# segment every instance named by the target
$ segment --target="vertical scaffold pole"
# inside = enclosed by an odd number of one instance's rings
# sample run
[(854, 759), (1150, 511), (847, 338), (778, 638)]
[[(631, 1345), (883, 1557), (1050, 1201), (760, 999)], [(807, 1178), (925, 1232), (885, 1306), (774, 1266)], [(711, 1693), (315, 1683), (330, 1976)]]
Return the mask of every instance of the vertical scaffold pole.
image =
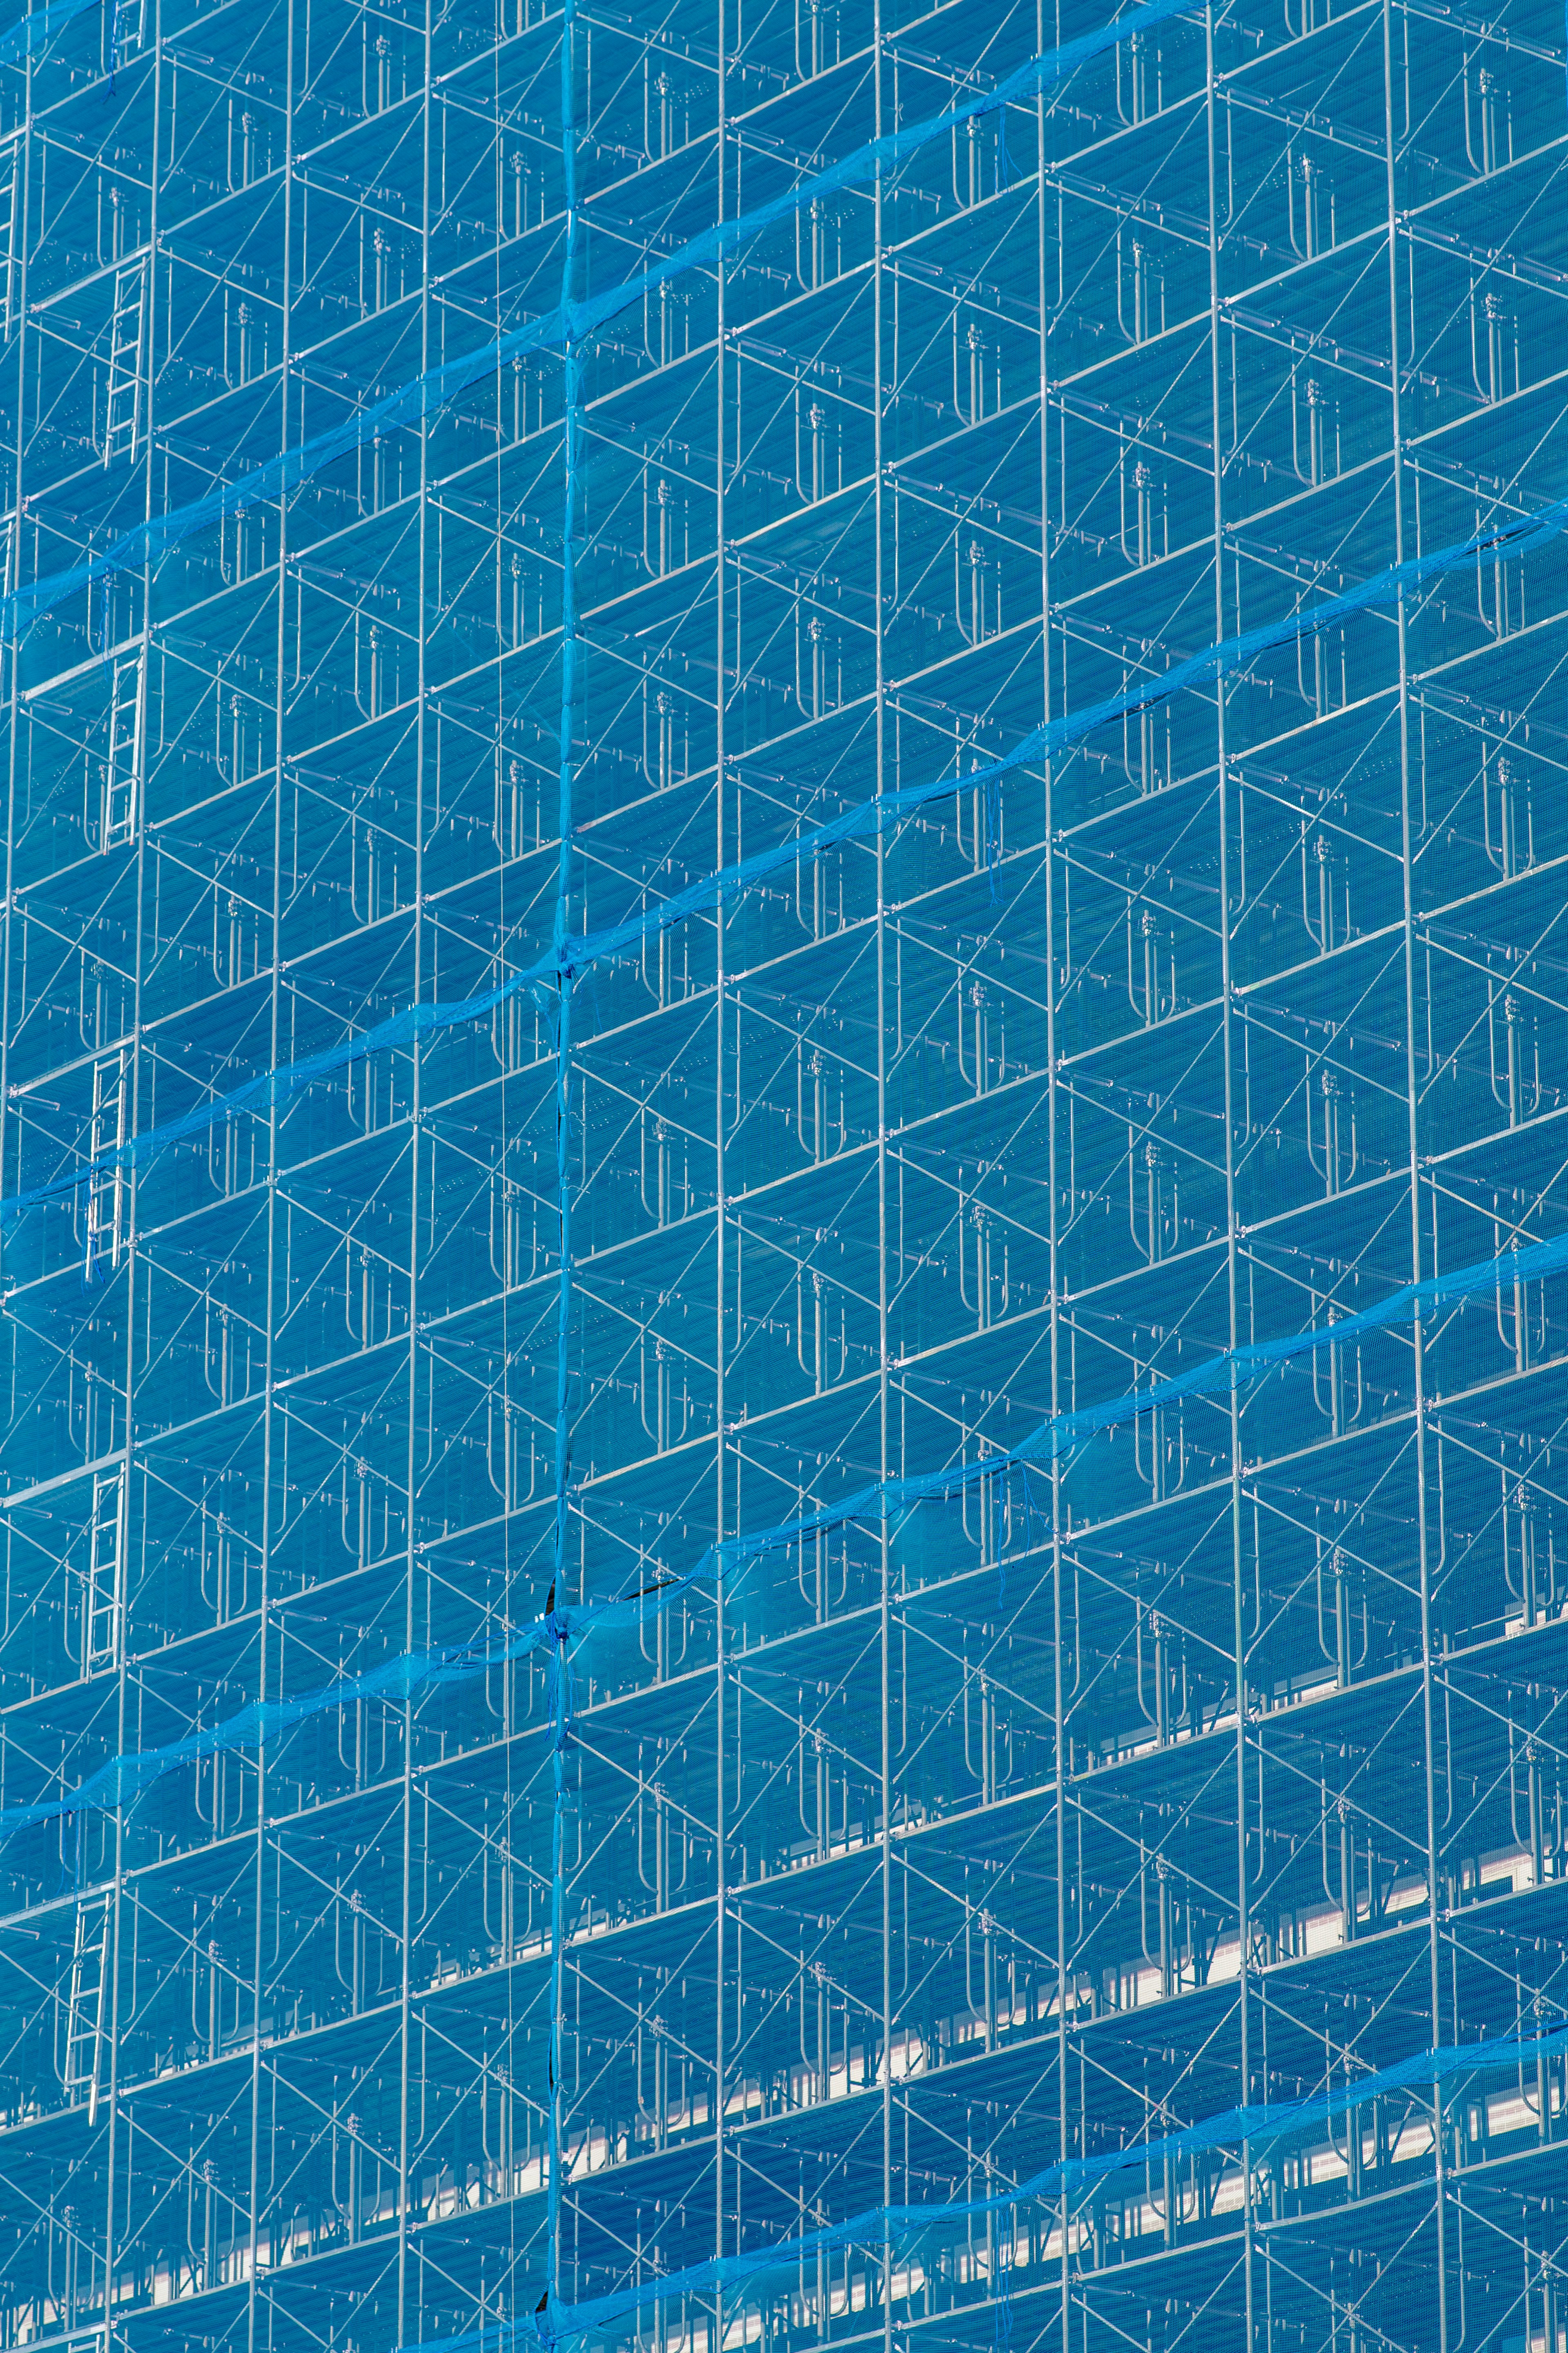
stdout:
[(551, 1943), (552, 1955), (546, 2277), (542, 2335), (552, 2336), (560, 2287), (565, 1927), (564, 1839), (569, 1661), (563, 1609), (567, 1565), (570, 1449), (570, 1361), (573, 1292), (570, 1140), (572, 974), (565, 962), (572, 881), (574, 755), (578, 684), (574, 558), (577, 526), (581, 351), (571, 316), (577, 290), (578, 223), (575, 143), (574, 0), (565, 0), (561, 34), (562, 146), (565, 219), (562, 301), (568, 323), (563, 353), (563, 497), (562, 549), (562, 667), (559, 754), (559, 861), (553, 937), (556, 957), (557, 1023), (555, 1085), (556, 1178), (560, 1262), (557, 1317), (552, 1570), (547, 1606), (552, 1637), (552, 1802)]

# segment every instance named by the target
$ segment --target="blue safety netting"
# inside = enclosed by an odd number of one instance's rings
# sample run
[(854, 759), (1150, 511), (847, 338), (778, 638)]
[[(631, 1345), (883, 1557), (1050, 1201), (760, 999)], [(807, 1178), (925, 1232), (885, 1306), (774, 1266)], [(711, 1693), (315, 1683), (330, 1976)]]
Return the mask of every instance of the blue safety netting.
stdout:
[(71, 20), (101, 5), (101, 0), (51, 0), (51, 5), (35, 10), (0, 34), (0, 66), (13, 64), (26, 57)]
[[(342, 422), (201, 497), (140, 523), (101, 550), (0, 598), (0, 638), (15, 638), (37, 617), (98, 581), (152, 565), (193, 536), (258, 504), (278, 501), (326, 466), (390, 432), (416, 426), (471, 386), (531, 353), (578, 344), (650, 294), (689, 271), (714, 264), (755, 237), (829, 195), (859, 186), (976, 118), (1027, 100), (1119, 43), (1190, 10), (1190, 0), (1146, 0), (1126, 15), (1033, 58), (988, 90), (969, 96), (957, 105), (867, 143), (767, 203), (717, 224), (632, 279), (584, 301), (570, 301), (468, 353), (422, 374)], [(59, 0), (59, 6), (40, 12), (2, 38), (30, 42), (79, 11), (79, 0)]]
[[(447, 1646), (406, 1654), (288, 1700), (257, 1703), (176, 1741), (114, 1758), (60, 1797), (0, 1809), (0, 1839), (47, 1821), (132, 1805), (169, 1772), (222, 1752), (256, 1752), (305, 1721), (369, 1701), (402, 1704), (537, 1653), (558, 1680), (557, 1748), (570, 1704), (569, 1656), (598, 1627), (630, 1627), (700, 1585), (740, 1574), (761, 1556), (853, 1521), (884, 1524), (1018, 1468), (1057, 1461), (1096, 1434), (1185, 1399), (1225, 1398), (1294, 1360), (1443, 1313), (1500, 1285), (1542, 1280), (1568, 1268), (1568, 1236), (1398, 1288), (1375, 1306), (1306, 1331), (1225, 1351), (1184, 1375), (1047, 1419), (1016, 1446), (863, 1488), (842, 1502), (712, 1546), (690, 1569), (626, 1595), (549, 1610), (499, 1642)], [(996, 786), (1012, 774), (1063, 757), (1102, 728), (1244, 670), (1260, 657), (1405, 596), (1471, 563), (1520, 556), (1568, 528), (1568, 499), (1375, 575), (1359, 587), (1216, 644), (1104, 700), (1033, 729), (1005, 754), (969, 772), (879, 797), (600, 930), (558, 938), (547, 955), (472, 997), (410, 1007), (335, 1048), (269, 1069), (203, 1105), (0, 1204), (0, 1216), (68, 1196), (90, 1177), (133, 1166), (233, 1117), (264, 1112), (365, 1058), (481, 1020), (522, 991), (558, 998), (590, 965), (627, 955), (674, 924), (714, 910), (801, 861), (878, 835), (955, 789)], [(183, 542), (251, 506), (278, 500), (321, 469), (389, 431), (416, 426), (466, 389), (530, 352), (573, 347), (679, 275), (711, 265), (823, 196), (864, 185), (969, 121), (1028, 99), (1124, 39), (1181, 15), (1201, 23), (1187, 0), (1155, 0), (1031, 61), (988, 91), (861, 148), (772, 202), (707, 231), (621, 286), (556, 310), (408, 384), (236, 481), (141, 525), (75, 565), (0, 598), (0, 633), (8, 638), (90, 584), (154, 564)], [(1478, 2071), (1531, 2067), (1568, 2049), (1568, 2027), (1529, 2042), (1505, 2039), (1423, 2051), (1340, 2089), (1296, 2101), (1234, 2106), (1184, 2128), (1091, 2157), (1065, 2158), (976, 2199), (871, 2207), (842, 2221), (575, 2304), (548, 2296), (537, 2314), (438, 2340), (465, 2353), (581, 2340), (654, 2304), (736, 2295), (852, 2244), (880, 2253), (927, 2231), (958, 2230), (1030, 2202), (1070, 2199), (1118, 2176), (1220, 2148), (1262, 2147), (1329, 2128), (1376, 2099), (1408, 2091), (1419, 2098)], [(27, 54), (100, 0), (56, 0), (0, 36), (0, 65)]]
[(1294, 1335), (1226, 1350), (1200, 1367), (1109, 1401), (1049, 1417), (1015, 1447), (961, 1460), (935, 1472), (876, 1482), (842, 1500), (777, 1525), (710, 1546), (693, 1567), (633, 1593), (550, 1610), (500, 1643), (463, 1645), (406, 1653), (369, 1671), (284, 1701), (258, 1703), (174, 1742), (113, 1757), (77, 1788), (56, 1798), (0, 1809), (0, 1841), (39, 1822), (130, 1804), (173, 1769), (225, 1752), (255, 1750), (308, 1718), (334, 1713), (364, 1699), (407, 1703), (437, 1686), (475, 1680), (498, 1666), (540, 1650), (558, 1661), (597, 1626), (637, 1624), (700, 1585), (738, 1575), (762, 1556), (854, 1521), (886, 1524), (930, 1502), (951, 1501), (979, 1482), (1061, 1459), (1097, 1433), (1188, 1398), (1225, 1397), (1294, 1360), (1454, 1308), (1479, 1293), (1540, 1281), (1568, 1268), (1568, 1235), (1399, 1287), (1377, 1305)]
[(466, 1683), (532, 1652), (544, 1652), (555, 1670), (573, 1644), (597, 1626), (629, 1627), (642, 1623), (645, 1611), (667, 1608), (706, 1572), (703, 1567), (625, 1595), (551, 1609), (500, 1642), (452, 1645), (400, 1655), (362, 1673), (288, 1699), (258, 1703), (173, 1742), (114, 1757), (75, 1789), (53, 1799), (0, 1808), (0, 1841), (38, 1823), (132, 1804), (163, 1777), (180, 1767), (226, 1753), (254, 1751), (310, 1718), (332, 1714), (362, 1702), (405, 1703), (439, 1686)]
[(91, 1178), (138, 1166), (163, 1151), (240, 1114), (264, 1113), (374, 1054), (405, 1048), (484, 1018), (519, 994), (543, 991), (552, 997), (587, 966), (626, 955), (681, 920), (712, 911), (776, 874), (849, 841), (873, 838), (955, 790), (987, 788), (1023, 768), (1058, 760), (1101, 729), (1247, 668), (1263, 655), (1334, 628), (1356, 614), (1410, 596), (1443, 576), (1479, 562), (1520, 557), (1568, 530), (1568, 498), (1525, 515), (1505, 518), (1452, 544), (1386, 569), (1354, 588), (1223, 640), (1101, 701), (1037, 726), (1004, 754), (970, 771), (867, 799), (816, 828), (703, 878), (613, 926), (559, 939), (549, 951), (492, 987), (467, 998), (414, 1005), (330, 1049), (271, 1068), (185, 1113), (0, 1201), (0, 1219), (70, 1194)]
[(1095, 1434), (1188, 1398), (1226, 1397), (1294, 1360), (1354, 1343), (1372, 1333), (1433, 1317), (1499, 1285), (1541, 1281), (1568, 1267), (1567, 1235), (1398, 1287), (1379, 1303), (1288, 1336), (1231, 1347), (1187, 1373), (1157, 1381), (1103, 1404), (1079, 1408), (1047, 1418), (1014, 1447), (958, 1461), (942, 1470), (874, 1483), (833, 1504), (774, 1528), (721, 1541), (705, 1556), (698, 1572), (734, 1569), (768, 1552), (858, 1519), (888, 1521), (925, 1501), (952, 1500), (981, 1482), (998, 1479), (1013, 1468), (1044, 1465), (1064, 1458)]
[(1271, 2146), (1327, 2131), (1376, 2100), (1410, 2091), (1421, 2105), (1441, 2097), (1444, 2086), (1483, 2072), (1531, 2070), (1568, 2050), (1568, 2026), (1530, 2040), (1501, 2038), (1424, 2050), (1338, 2088), (1298, 2100), (1236, 2105), (1185, 2127), (1089, 2157), (1059, 2159), (1009, 2186), (967, 2200), (870, 2207), (840, 2222), (782, 2239), (751, 2252), (718, 2257), (575, 2305), (544, 2298), (536, 2313), (406, 2348), (407, 2353), (501, 2353), (531, 2342), (558, 2346), (595, 2335), (632, 2314), (691, 2297), (721, 2299), (852, 2246), (888, 2257), (919, 2233), (961, 2230), (991, 2217), (1013, 2221), (1020, 2206), (1073, 2199), (1124, 2174), (1162, 2169), (1165, 2163), (1224, 2149), (1242, 2150), (1252, 2164)]

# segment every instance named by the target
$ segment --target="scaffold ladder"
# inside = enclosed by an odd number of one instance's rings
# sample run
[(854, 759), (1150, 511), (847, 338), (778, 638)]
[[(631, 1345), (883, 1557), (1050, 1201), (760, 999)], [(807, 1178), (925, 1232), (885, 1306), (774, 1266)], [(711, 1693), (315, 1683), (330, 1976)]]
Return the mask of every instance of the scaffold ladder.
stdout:
[(106, 466), (117, 458), (134, 455), (141, 417), (141, 387), (145, 276), (145, 262), (140, 258), (117, 269), (110, 341), (110, 353), (103, 454)]
[(116, 660), (111, 683), (102, 828), (102, 847), (106, 851), (132, 842), (136, 834), (143, 711), (143, 668), (140, 650)]
[(67, 2091), (76, 2099), (85, 2095), (94, 2116), (98, 2103), (109, 1935), (109, 1903), (106, 1895), (79, 1902), (77, 1912), (67, 2029), (65, 2075)]
[(140, 49), (143, 33), (143, 0), (114, 0), (108, 20), (109, 44), (108, 69), (112, 76), (121, 60)]
[(21, 139), (15, 138), (0, 150), (0, 332), (8, 339), (14, 328), (15, 281), (17, 261), (17, 234), (21, 174)]
[(85, 1188), (84, 1282), (92, 1283), (105, 1260), (110, 1267), (117, 1265), (123, 1236), (126, 1174), (117, 1163), (100, 1170), (96, 1165), (103, 1156), (116, 1151), (125, 1141), (128, 1096), (125, 1055), (121, 1051), (100, 1062), (94, 1069), (92, 1117), (89, 1140), (89, 1159), (95, 1165)]
[(84, 1675), (115, 1663), (119, 1650), (124, 1522), (122, 1474), (118, 1470), (95, 1478), (93, 1514), (84, 1591), (81, 1657)]

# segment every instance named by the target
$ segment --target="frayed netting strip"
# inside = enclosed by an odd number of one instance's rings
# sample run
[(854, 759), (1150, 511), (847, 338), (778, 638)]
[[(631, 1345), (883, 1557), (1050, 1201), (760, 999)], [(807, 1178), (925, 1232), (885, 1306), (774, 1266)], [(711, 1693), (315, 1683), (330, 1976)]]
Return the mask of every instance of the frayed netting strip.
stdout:
[(837, 2223), (780, 2240), (748, 2253), (717, 2258), (576, 2304), (547, 2300), (535, 2313), (405, 2348), (405, 2353), (505, 2353), (536, 2343), (560, 2345), (595, 2337), (638, 2313), (691, 2299), (712, 2302), (798, 2273), (820, 2258), (854, 2246), (889, 2259), (925, 2233), (954, 2232), (1000, 2218), (1005, 2234), (1025, 2204), (1072, 2200), (1124, 2174), (1162, 2169), (1166, 2163), (1220, 2150), (1244, 2151), (1254, 2165), (1268, 2148), (1326, 2132), (1374, 2102), (1409, 2093), (1426, 2112), (1447, 2086), (1483, 2073), (1530, 2071), (1568, 2051), (1568, 2026), (1531, 2040), (1502, 2038), (1424, 2050), (1334, 2090), (1291, 2101), (1234, 2106), (1180, 2129), (1094, 2155), (1053, 2162), (1014, 2184), (970, 2200), (873, 2207)]
[(177, 1740), (111, 1758), (75, 1788), (47, 1799), (0, 1808), (0, 1840), (39, 1823), (130, 1804), (170, 1771), (225, 1752), (255, 1751), (311, 1717), (331, 1715), (365, 1699), (407, 1704), (441, 1686), (472, 1681), (508, 1662), (539, 1651), (557, 1662), (597, 1627), (638, 1625), (700, 1586), (738, 1579), (751, 1563), (819, 1534), (858, 1522), (872, 1525), (899, 1521), (925, 1504), (952, 1501), (978, 1484), (1061, 1460), (1095, 1435), (1186, 1399), (1223, 1398), (1296, 1360), (1388, 1330), (1439, 1317), (1477, 1295), (1544, 1280), (1568, 1268), (1568, 1235), (1397, 1288), (1377, 1305), (1306, 1331), (1225, 1351), (1202, 1366), (1104, 1403), (1051, 1417), (1014, 1447), (959, 1461), (937, 1471), (876, 1482), (786, 1523), (715, 1544), (689, 1569), (620, 1597), (555, 1609), (501, 1641), (406, 1653), (358, 1675), (289, 1699), (255, 1704)]
[(588, 966), (629, 955), (674, 924), (716, 911), (781, 873), (851, 841), (871, 839), (959, 789), (985, 789), (1021, 771), (1059, 760), (1103, 729), (1191, 691), (1243, 672), (1266, 654), (1314, 637), (1374, 607), (1390, 606), (1471, 565), (1521, 557), (1568, 530), (1568, 498), (1525, 516), (1508, 518), (1450, 545), (1385, 569), (1357, 587), (1221, 641), (1092, 705), (1039, 724), (1003, 754), (971, 770), (863, 801), (826, 823), (697, 881), (618, 923), (563, 940), (497, 985), (470, 997), (411, 1006), (331, 1048), (269, 1069), (130, 1139), (0, 1201), (0, 1219), (73, 1192), (94, 1178), (129, 1169), (237, 1115), (266, 1113), (318, 1081), (331, 1078), (374, 1054), (409, 1047), (487, 1018), (514, 997), (542, 991), (550, 997)]
[[(683, 274), (719, 263), (757, 237), (833, 195), (872, 184), (881, 174), (974, 120), (1029, 100), (1096, 58), (1174, 17), (1192, 13), (1192, 0), (1144, 0), (1144, 5), (1029, 60), (991, 87), (935, 115), (901, 127), (800, 181), (779, 196), (713, 226), (628, 280), (585, 300), (568, 302), (398, 386), (342, 421), (204, 495), (138, 524), (96, 554), (0, 596), (0, 638), (16, 637), (37, 618), (82, 590), (118, 573), (140, 572), (190, 538), (257, 505), (278, 501), (320, 470), (390, 432), (420, 425), (469, 388), (531, 353), (577, 344)], [(11, 41), (28, 47), (79, 12), (79, 0), (60, 0), (0, 37), (0, 63)]]

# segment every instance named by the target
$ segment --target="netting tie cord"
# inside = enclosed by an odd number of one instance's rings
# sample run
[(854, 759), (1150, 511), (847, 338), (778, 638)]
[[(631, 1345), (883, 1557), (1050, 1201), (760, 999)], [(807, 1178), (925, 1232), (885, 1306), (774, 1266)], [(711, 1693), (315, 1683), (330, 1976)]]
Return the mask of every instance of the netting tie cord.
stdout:
[(779, 1526), (717, 1541), (697, 1565), (701, 1576), (739, 1569), (756, 1557), (857, 1521), (874, 1523), (895, 1519), (924, 1501), (953, 1501), (973, 1485), (1066, 1459), (1094, 1436), (1188, 1399), (1228, 1398), (1232, 1391), (1325, 1348), (1338, 1348), (1420, 1317), (1429, 1317), (1503, 1283), (1540, 1282), (1568, 1269), (1568, 1235), (1508, 1251), (1397, 1288), (1372, 1306), (1272, 1340), (1245, 1343), (1217, 1353), (1208, 1363), (1094, 1406), (1068, 1409), (1045, 1419), (1013, 1446), (962, 1460), (939, 1470), (875, 1482)]

